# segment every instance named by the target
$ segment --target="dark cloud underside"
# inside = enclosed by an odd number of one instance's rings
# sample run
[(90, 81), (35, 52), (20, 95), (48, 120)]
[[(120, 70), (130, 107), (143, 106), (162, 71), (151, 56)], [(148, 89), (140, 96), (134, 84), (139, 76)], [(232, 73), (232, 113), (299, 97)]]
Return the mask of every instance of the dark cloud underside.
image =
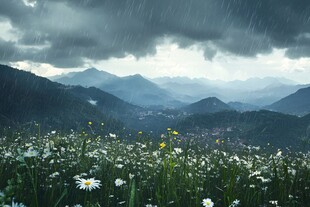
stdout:
[(0, 61), (30, 60), (35, 62), (48, 63), (58, 67), (72, 67), (83, 66), (85, 59), (98, 60), (107, 59), (111, 57), (122, 57), (129, 53), (139, 57), (156, 53), (156, 45), (160, 43), (164, 37), (169, 37), (183, 48), (197, 43), (203, 48), (206, 59), (212, 59), (217, 51), (227, 52), (242, 56), (254, 56), (259, 53), (269, 53), (274, 48), (287, 48), (287, 56), (291, 58), (310, 57), (310, 0), (259, 0), (255, 1), (249, 0), (102, 0), (45, 0), (37, 1), (34, 8), (27, 6), (20, 0), (11, 0), (1, 2), (0, 13), (0, 19), (9, 20), (15, 30), (19, 30), (20, 38), (17, 42), (7, 42), (0, 38)]

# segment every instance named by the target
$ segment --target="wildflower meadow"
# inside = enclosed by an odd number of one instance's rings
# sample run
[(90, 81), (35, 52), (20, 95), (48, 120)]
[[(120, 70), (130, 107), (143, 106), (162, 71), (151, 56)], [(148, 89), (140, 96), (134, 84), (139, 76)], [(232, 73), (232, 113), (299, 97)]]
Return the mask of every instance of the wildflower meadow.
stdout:
[(130, 139), (124, 139), (116, 134), (101, 134), (81, 132), (74, 132), (63, 134), (53, 131), (45, 135), (30, 136), (26, 138), (17, 133), (0, 137), (0, 206), (65, 207), (81, 207), (118, 206), (138, 207), (142, 206), (151, 207), (167, 207), (171, 206), (182, 207), (202, 206), (207, 207), (265, 207), (270, 206), (293, 207), (310, 207), (310, 153), (294, 152), (289, 150), (272, 152), (253, 146), (240, 146), (235, 148), (230, 146), (228, 141), (217, 144), (219, 140), (211, 140), (212, 143), (203, 143), (193, 137), (180, 136), (178, 132), (168, 128), (166, 133), (158, 138), (149, 136), (143, 132), (139, 132)]

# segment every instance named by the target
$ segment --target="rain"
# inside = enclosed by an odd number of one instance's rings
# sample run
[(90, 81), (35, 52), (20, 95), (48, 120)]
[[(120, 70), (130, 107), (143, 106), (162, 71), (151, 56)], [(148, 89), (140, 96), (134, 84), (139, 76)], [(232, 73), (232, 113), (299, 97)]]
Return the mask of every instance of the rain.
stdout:
[(57, 206), (80, 207), (120, 206), (133, 207), (141, 206), (152, 207), (218, 207), (260, 207), (265, 206), (308, 207), (310, 199), (310, 0), (256, 0), (31, 0), (10, 0), (1, 2), (0, 15), (0, 206), (41, 207)]

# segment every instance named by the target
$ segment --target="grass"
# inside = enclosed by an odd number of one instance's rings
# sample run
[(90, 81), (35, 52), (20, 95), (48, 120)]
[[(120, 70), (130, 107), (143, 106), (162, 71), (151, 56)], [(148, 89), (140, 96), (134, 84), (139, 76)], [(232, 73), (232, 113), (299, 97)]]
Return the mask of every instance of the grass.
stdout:
[[(236, 148), (231, 147), (228, 141), (215, 145), (216, 140), (210, 141), (215, 143), (202, 143), (194, 137), (188, 138), (170, 130), (156, 141), (140, 132), (130, 140), (122, 140), (113, 134), (99, 136), (93, 133), (80, 133), (73, 132), (64, 136), (54, 132), (44, 136), (39, 135), (25, 139), (16, 135), (0, 137), (0, 205), (11, 205), (13, 201), (21, 205), (39, 207), (74, 206), (78, 205), (91, 207), (100, 206), (158, 206), (162, 207), (175, 206), (181, 207), (202, 206), (203, 199), (209, 198), (214, 202), (214, 206), (230, 206), (261, 207), (265, 206), (308, 207), (310, 202), (310, 153), (292, 152), (268, 152), (258, 147), (245, 146)], [(76, 183), (76, 177), (85, 178), (94, 178), (101, 181), (101, 187), (90, 191), (78, 189)], [(114, 181), (119, 178), (126, 182), (120, 186), (116, 186)], [(232, 204), (238, 200), (240, 204)]]

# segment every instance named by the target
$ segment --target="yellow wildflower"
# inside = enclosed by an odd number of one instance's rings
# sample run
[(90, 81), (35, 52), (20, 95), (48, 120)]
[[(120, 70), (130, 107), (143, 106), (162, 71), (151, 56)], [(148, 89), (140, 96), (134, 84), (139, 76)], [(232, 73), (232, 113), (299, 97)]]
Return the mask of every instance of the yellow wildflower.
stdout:
[(163, 142), (161, 143), (160, 144), (160, 148), (162, 149), (167, 145)]
[(88, 125), (92, 125), (92, 122), (90, 121), (89, 120)]
[(174, 135), (178, 135), (178, 132), (177, 131), (173, 131), (172, 134)]

